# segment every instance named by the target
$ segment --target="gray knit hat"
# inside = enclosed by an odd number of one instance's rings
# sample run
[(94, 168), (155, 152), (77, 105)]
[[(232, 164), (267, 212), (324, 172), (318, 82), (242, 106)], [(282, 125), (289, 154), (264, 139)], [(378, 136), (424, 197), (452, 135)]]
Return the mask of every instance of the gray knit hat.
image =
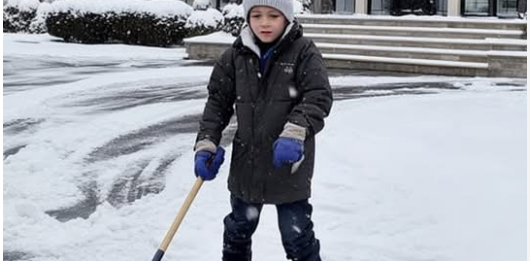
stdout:
[(243, 5), (245, 18), (248, 23), (249, 13), (254, 6), (267, 6), (272, 7), (280, 11), (285, 17), (290, 24), (294, 19), (293, 0), (243, 0)]

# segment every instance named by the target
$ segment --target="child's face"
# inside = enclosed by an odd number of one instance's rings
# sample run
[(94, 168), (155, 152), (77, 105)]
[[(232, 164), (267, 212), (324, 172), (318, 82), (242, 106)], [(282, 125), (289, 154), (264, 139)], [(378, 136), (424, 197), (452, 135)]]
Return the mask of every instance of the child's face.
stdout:
[(264, 6), (256, 6), (251, 9), (249, 18), (250, 26), (253, 32), (261, 41), (265, 43), (269, 43), (274, 41), (283, 33), (284, 29), (287, 24), (286, 20), (282, 13), (276, 9), (270, 7)]

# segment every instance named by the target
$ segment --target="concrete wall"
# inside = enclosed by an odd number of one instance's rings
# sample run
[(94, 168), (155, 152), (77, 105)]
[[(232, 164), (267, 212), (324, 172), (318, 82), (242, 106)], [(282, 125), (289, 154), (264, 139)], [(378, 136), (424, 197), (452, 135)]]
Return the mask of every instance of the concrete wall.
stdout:
[(209, 43), (185, 43), (185, 45), (188, 56), (189, 59), (200, 60), (212, 60), (216, 59), (221, 56), (221, 54), (231, 46), (231, 44)]
[(488, 60), (489, 76), (498, 77), (510, 77), (527, 78), (527, 57), (519, 56), (512, 56), (493, 54), (488, 54)]

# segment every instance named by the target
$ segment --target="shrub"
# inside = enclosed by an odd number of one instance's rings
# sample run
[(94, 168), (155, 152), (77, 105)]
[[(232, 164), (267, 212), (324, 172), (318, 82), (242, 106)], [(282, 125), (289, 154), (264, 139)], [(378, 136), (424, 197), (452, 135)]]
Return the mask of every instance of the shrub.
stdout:
[(311, 0), (296, 0), (294, 3), (294, 11), (295, 13), (306, 14), (310, 14), (313, 3), (313, 1)]
[(242, 27), (245, 22), (243, 11), (243, 6), (235, 4), (228, 4), (222, 9), (222, 14), (224, 18), (224, 24), (222, 28), (223, 31), (229, 33), (234, 36), (238, 36), (240, 34)]
[(210, 8), (211, 6), (210, 0), (194, 0), (192, 6), (194, 10), (202, 10), (204, 11)]
[[(225, 5), (222, 11), (222, 14), (224, 18), (224, 24), (222, 28), (223, 31), (229, 33), (235, 37), (239, 35), (243, 26), (245, 23), (245, 19), (243, 11), (243, 6), (232, 3)], [(311, 13), (310, 8), (311, 10), (312, 0), (292, 0), (294, 5), (294, 14), (306, 14)]]
[(215, 9), (210, 8), (206, 10), (195, 10), (192, 14), (187, 20), (185, 27), (188, 32), (188, 37), (200, 35), (210, 34), (210, 33), (218, 31), (223, 27), (224, 19), (223, 15)]
[(32, 33), (39, 33), (39, 34), (48, 32), (47, 31), (47, 27), (46, 29), (45, 21), (52, 8), (50, 4), (46, 2), (42, 2), (39, 6), (36, 11), (35, 16), (31, 21), (30, 25), (29, 26), (29, 32)]
[(130, 0), (64, 0), (52, 2), (53, 11), (47, 16), (46, 25), (49, 34), (60, 37), (69, 42), (94, 43), (122, 42), (128, 44), (134, 44), (165, 47), (175, 44), (180, 44), (187, 33), (185, 26), (187, 19), (192, 12), (192, 8), (180, 1), (168, 0), (154, 0), (150, 1)]
[(4, 5), (3, 10), (3, 32), (15, 33), (16, 32), (21, 32), (30, 33), (30, 26), (33, 20), (36, 16), (36, 12), (39, 6), (39, 0), (10, 0)]

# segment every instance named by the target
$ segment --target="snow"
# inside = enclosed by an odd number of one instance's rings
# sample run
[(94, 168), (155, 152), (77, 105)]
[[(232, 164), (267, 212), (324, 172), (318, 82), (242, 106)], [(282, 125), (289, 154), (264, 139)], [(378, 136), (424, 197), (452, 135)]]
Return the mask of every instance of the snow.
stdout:
[[(412, 38), (396, 36), (383, 36), (361, 35), (330, 34), (326, 34), (306, 33), (305, 36), (312, 38), (328, 38), (332, 39), (334, 38), (377, 40), (400, 41), (408, 41), (431, 42), (444, 42), (464, 44), (488, 44), (485, 40), (473, 39), (458, 39), (436, 38), (428, 38), (418, 37)], [(219, 32), (208, 34), (208, 35), (186, 38), (184, 42), (211, 43), (222, 43), (226, 44), (233, 43), (236, 38), (229, 33)], [(516, 41), (510, 41), (510, 43), (521, 45), (522, 43), (520, 39)], [(417, 48), (421, 50), (424, 50), (424, 48)], [(332, 46), (335, 44), (326, 44)], [(336, 44), (337, 46), (341, 46), (341, 44)], [(474, 53), (474, 50), (469, 52)], [(376, 48), (376, 46), (370, 46)]]
[(169, 0), (152, 0), (148, 1), (142, 0), (57, 0), (52, 3), (53, 12), (66, 12), (71, 11), (83, 13), (100, 13), (111, 12), (120, 13), (124, 12), (141, 13), (149, 13), (157, 16), (164, 17), (182, 16), (185, 17), (189, 16), (193, 11), (192, 7), (181, 1)]
[(527, 42), (527, 40), (525, 39), (509, 39), (491, 38), (487, 38), (485, 39), (489, 44), (506, 45), (525, 46), (526, 46)]
[(247, 220), (254, 220), (258, 218), (259, 216), (259, 212), (257, 208), (253, 206), (250, 206), (247, 208), (246, 215)]
[(17, 7), (20, 1), (21, 0), (4, 0), (4, 6), (10, 6)]
[(244, 16), (243, 5), (239, 5), (232, 3), (226, 4), (223, 8), (222, 12), (226, 18), (242, 17), (243, 18)]
[(519, 36), (523, 34), (522, 30), (481, 29), (473, 28), (446, 28), (424, 27), (400, 26), (381, 26), (359, 25), (349, 25), (327, 24), (312, 24), (304, 23), (303, 26), (305, 29), (310, 28), (316, 28), (323, 29), (321, 28), (344, 29), (354, 29), (359, 30), (378, 31), (382, 30), (389, 31), (396, 31), (419, 32), (427, 32), (450, 33), (457, 33), (480, 34), (492, 34), (507, 35), (509, 36), (514, 35)]
[(488, 51), (487, 54), (489, 56), (494, 56), (511, 57), (526, 58), (527, 56), (527, 52), (525, 51), (508, 51), (494, 50), (490, 50), (492, 51)]
[(20, 11), (30, 12), (35, 10), (38, 8), (39, 4), (39, 0), (10, 0), (7, 2), (7, 6), (17, 7)]
[[(150, 47), (145, 47), (117, 44), (93, 44), (88, 50), (87, 45), (73, 43), (69, 44), (67, 49), (61, 38), (55, 37), (45, 34), (40, 34), (28, 35), (4, 33), (4, 37), (8, 37), (9, 41), (4, 41), (4, 57), (7, 53), (11, 56), (33, 56), (43, 58), (51, 56), (56, 57), (60, 57), (64, 59), (81, 60), (88, 59), (106, 61), (103, 59), (109, 59), (116, 60), (116, 59), (133, 61), (141, 59), (143, 60), (148, 59), (152, 60), (169, 59), (181, 59), (186, 55), (185, 50), (181, 49), (160, 48)], [(21, 44), (32, 48), (18, 48)]]
[[(345, 260), (349, 257), (354, 260), (510, 260), (523, 259), (524, 233), (517, 235), (517, 227), (524, 227), (524, 167), (525, 150), (524, 139), (524, 97), (508, 96), (483, 91), (479, 88), (470, 93), (447, 93), (443, 95), (399, 99), (391, 98), (353, 102), (337, 103), (333, 113), (347, 115), (353, 124), (346, 124), (342, 117), (331, 117), (327, 131), (319, 139), (321, 147), (317, 160), (330, 163), (317, 166), (316, 173), (328, 173), (328, 178), (317, 185), (315, 201), (322, 200), (322, 204), (339, 207), (340, 216), (325, 215), (325, 228), (345, 235), (344, 229), (350, 232), (350, 240), (330, 242), (331, 253), (355, 247), (354, 253), (344, 253), (343, 258), (330, 258)], [(509, 121), (514, 122), (519, 117), (520, 127), (506, 125)], [(517, 156), (511, 159), (497, 157), (505, 153)], [(510, 246), (496, 240), (509, 240), (515, 245)], [(339, 147), (341, 152), (348, 149), (349, 153), (337, 153)], [(505, 201), (514, 196), (514, 201)], [(333, 187), (335, 192), (329, 192)]]
[(488, 69), (488, 63), (472, 62), (450, 61), (437, 60), (427, 59), (405, 58), (384, 57), (376, 56), (353, 55), (339, 54), (333, 54), (323, 53), (323, 58), (328, 59), (332, 59), (354, 61), (365, 61), (384, 62), (402, 64), (424, 65), (429, 66), (435, 66), (458, 67), (473, 68), (484, 69)]
[[(487, 55), (487, 51), (470, 50), (450, 49), (436, 48), (414, 47), (392, 46), (383, 46), (365, 45), (345, 44), (329, 43), (325, 43), (315, 42), (316, 46), (320, 48), (332, 48), (341, 49), (364, 50), (372, 50), (385, 51), (404, 52), (419, 53), (442, 54), (462, 55), (473, 56), (477, 56), (479, 57)], [(511, 51), (507, 51), (507, 53), (514, 53), (525, 54), (526, 52)]]
[(349, 44), (321, 43), (317, 42), (316, 46), (320, 48), (350, 49), (355, 50), (366, 50), (389, 51), (403, 52), (420, 53), (440, 54), (453, 55), (460, 55), (482, 57), (492, 56), (515, 57), (527, 57), (527, 51), (504, 51), (498, 50), (482, 51), (470, 50), (448, 49), (431, 48), (409, 47), (404, 47), (396, 46), (398, 47), (360, 45)]
[(41, 23), (44, 23), (44, 19), (47, 14), (53, 11), (53, 9), (50, 3), (44, 2), (42, 3), (40, 3), (36, 11), (37, 16)]
[(444, 43), (465, 44), (469, 44), (484, 45), (489, 44), (486, 40), (482, 39), (468, 39), (446, 38), (424, 37), (415, 37), (393, 36), (384, 36), (362, 35), (357, 35), (335, 34), (326, 34), (308, 33), (304, 35), (311, 38), (341, 39), (355, 39), (368, 40), (391, 41), (419, 42), (434, 43)]
[[(325, 34), (305, 33), (306, 36), (311, 38), (342, 39), (378, 40), (389, 41), (398, 41), (438, 43), (442, 42), (460, 44), (466, 44), (487, 45), (491, 44), (498, 45), (503, 45), (526, 46), (526, 40), (514, 39), (497, 39), (493, 38), (479, 39), (460, 39), (415, 37), (387, 36), (357, 35), (333, 34)], [(388, 50), (420, 53), (441, 54), (476, 56), (487, 56), (491, 55), (502, 56), (527, 57), (527, 52), (523, 51), (483, 51), (471, 50), (449, 49), (417, 47), (408, 47), (396, 46), (392, 47), (384, 46), (345, 44), (331, 43), (316, 42), (317, 47), (371, 50), (389, 51)], [(216, 44), (220, 43), (228, 45), (233, 43), (236, 38), (229, 33), (221, 32), (216, 32), (211, 34), (183, 39), (185, 43), (209, 43)], [(483, 63), (472, 63), (449, 61), (435, 61), (427, 60), (426, 63), (431, 64), (437, 63), (442, 65), (453, 66), (457, 64), (461, 66), (471, 66), (481, 68), (485, 66)], [(332, 57), (339, 59), (349, 59), (354, 58), (347, 55), (328, 54)], [(362, 57), (356, 57), (356, 59), (370, 59), (370, 57), (364, 56)], [(391, 60), (396, 58), (381, 57), (381, 59)], [(401, 62), (406, 60), (403, 58), (398, 58)]]
[[(38, 261), (149, 260), (155, 252), (195, 180), (193, 173), (193, 155), (194, 131), (174, 131), (202, 112), (206, 95), (206, 86), (213, 67), (183, 65), (184, 50), (120, 45), (91, 45), (65, 44), (50, 36), (4, 34), (4, 101), (3, 232), (4, 257), (17, 252), (25, 260)], [(526, 160), (526, 104), (527, 86), (524, 81), (504, 78), (476, 78), (429, 76), (384, 76), (345, 75), (330, 77), (334, 88), (351, 88), (354, 92), (383, 86), (380, 93), (392, 94), (397, 83), (404, 87), (426, 83), (420, 90), (431, 90), (431, 95), (396, 95), (337, 100), (322, 132), (318, 134), (312, 203), (316, 234), (321, 242), (323, 260), (370, 260), (381, 261), (414, 260), (481, 261), (522, 260), (526, 255)], [(220, 260), (224, 216), (229, 212), (229, 194), (226, 188), (232, 146), (227, 146), (226, 160), (216, 181), (205, 182), (162, 260)], [(271, 261), (284, 259), (274, 206), (264, 206), (254, 241), (253, 255), (258, 260)], [(83, 202), (94, 208), (87, 218), (79, 217), (62, 222), (46, 212), (74, 207)], [(162, 191), (145, 195), (133, 201), (121, 200), (116, 192), (122, 183), (126, 193), (136, 186), (164, 185)], [(430, 88), (428, 83), (445, 83), (460, 89)], [(45, 82), (59, 74), (71, 81), (64, 83)], [(6, 151), (21, 145), (18, 152), (6, 156)], [(42, 65), (34, 61), (51, 61), (55, 66)], [(155, 66), (157, 60), (177, 62)], [(254, 218), (257, 213), (250, 209), (247, 217)], [(20, 81), (20, 76), (34, 81)]]
[(210, 7), (211, 3), (210, 0), (194, 0), (192, 6), (194, 10), (205, 10)]
[(235, 41), (236, 37), (233, 36), (229, 33), (225, 33), (227, 32), (219, 31), (221, 32), (216, 32), (208, 35), (193, 37), (183, 39), (185, 43), (216, 43), (231, 44)]
[(198, 25), (202, 25), (206, 27), (209, 27), (216, 28), (221, 24), (223, 24), (224, 18), (222, 14), (217, 10), (212, 8), (208, 8), (207, 10), (197, 10), (192, 13), (190, 17), (188, 17), (185, 27), (193, 27)]
[(46, 2), (43, 2), (39, 4), (37, 9), (35, 18), (32, 21), (30, 26), (30, 30), (33, 32), (44, 32), (46, 31), (46, 27), (45, 22), (47, 17), (49, 13), (53, 11), (51, 4)]
[[(377, 77), (371, 76), (358, 76), (354, 77), (346, 76), (338, 76), (330, 78), (330, 84), (335, 87), (345, 87), (352, 86), (354, 81), (363, 86), (365, 83), (373, 85), (392, 84), (404, 83), (404, 78), (400, 77), (381, 76)], [(461, 77), (457, 77), (439, 76), (432, 75), (428, 76), (408, 77), (406, 81), (410, 84), (415, 83), (432, 82), (446, 82), (444, 81), (453, 82), (458, 82), (464, 79)]]
[(293, 4), (293, 8), (294, 14), (302, 14), (304, 13), (303, 6), (302, 2), (301, 2), (297, 0), (292, 0)]
[(368, 20), (381, 20), (404, 21), (427, 21), (425, 22), (434, 21), (439, 22), (443, 21), (448, 22), (460, 22), (484, 24), (495, 23), (525, 24), (527, 22), (524, 20), (515, 18), (513, 19), (500, 19), (497, 17), (475, 17), (469, 16), (465, 17), (451, 16), (452, 17), (446, 16), (437, 15), (429, 16), (420, 16), (412, 14), (405, 15), (401, 16), (381, 15), (375, 16), (376, 15), (358, 14), (350, 14), (346, 15), (336, 14), (299, 14), (295, 17), (302, 18), (310, 18), (340, 20), (348, 19), (359, 20), (367, 19)]

